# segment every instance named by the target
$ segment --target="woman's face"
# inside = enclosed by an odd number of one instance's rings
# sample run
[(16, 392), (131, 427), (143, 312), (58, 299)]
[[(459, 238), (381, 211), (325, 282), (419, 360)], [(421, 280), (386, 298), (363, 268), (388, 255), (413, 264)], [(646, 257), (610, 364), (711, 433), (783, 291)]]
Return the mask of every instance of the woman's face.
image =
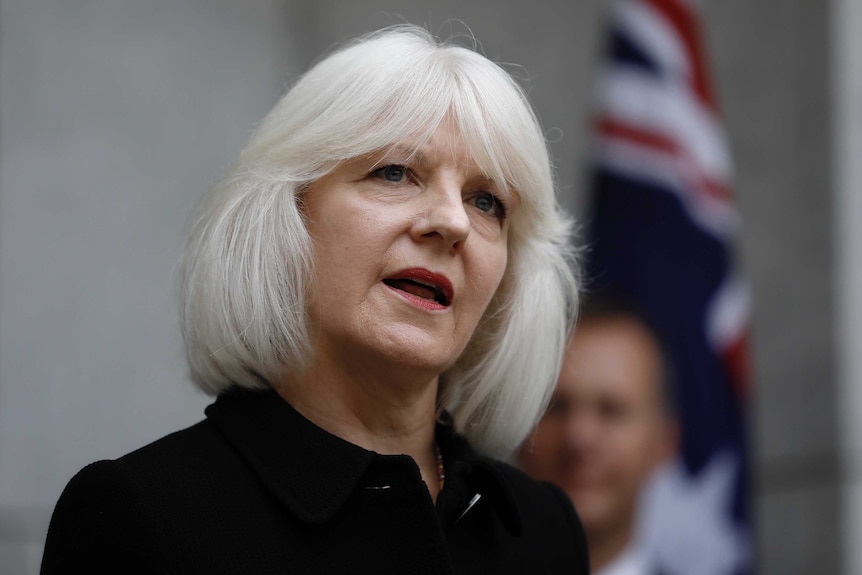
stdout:
[(362, 369), (398, 366), (433, 378), (451, 366), (464, 350), (506, 270), (509, 220), (518, 203), (518, 197), (490, 180), (470, 158), (458, 134), (444, 121), (430, 139), (416, 150), (412, 144), (342, 163), (336, 170), (312, 184), (302, 198), (313, 246), (314, 291), (309, 300), (310, 329), (316, 360), (335, 362)]

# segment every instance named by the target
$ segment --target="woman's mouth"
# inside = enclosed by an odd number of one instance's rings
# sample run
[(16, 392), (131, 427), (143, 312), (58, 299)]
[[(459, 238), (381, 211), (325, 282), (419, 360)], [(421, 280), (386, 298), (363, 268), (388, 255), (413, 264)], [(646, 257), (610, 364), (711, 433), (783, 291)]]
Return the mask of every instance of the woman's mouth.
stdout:
[(428, 309), (445, 309), (451, 305), (453, 290), (450, 282), (446, 277), (422, 268), (410, 268), (383, 279), (383, 283), (406, 298)]

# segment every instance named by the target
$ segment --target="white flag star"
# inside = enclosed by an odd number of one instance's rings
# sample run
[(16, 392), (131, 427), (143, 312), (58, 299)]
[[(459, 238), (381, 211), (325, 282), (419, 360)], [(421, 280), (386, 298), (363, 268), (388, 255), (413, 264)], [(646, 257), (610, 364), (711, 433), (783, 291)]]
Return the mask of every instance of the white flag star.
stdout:
[(731, 520), (730, 507), (733, 496), (735, 478), (739, 464), (735, 454), (725, 452), (715, 455), (697, 476), (688, 474), (681, 462), (677, 461), (657, 472), (643, 499), (639, 525), (640, 538), (644, 545), (666, 571), (673, 574), (728, 575), (747, 563), (747, 534)]

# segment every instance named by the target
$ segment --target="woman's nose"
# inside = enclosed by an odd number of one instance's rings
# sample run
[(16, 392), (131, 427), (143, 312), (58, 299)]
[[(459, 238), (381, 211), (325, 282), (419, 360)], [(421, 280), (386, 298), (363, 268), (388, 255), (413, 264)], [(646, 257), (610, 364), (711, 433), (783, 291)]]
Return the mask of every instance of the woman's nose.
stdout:
[(419, 218), (413, 228), (414, 239), (419, 240), (438, 239), (446, 244), (451, 250), (460, 251), (463, 247), (471, 229), (471, 221), (463, 200), (460, 186), (450, 183), (439, 183), (426, 189), (423, 194), (423, 217)]

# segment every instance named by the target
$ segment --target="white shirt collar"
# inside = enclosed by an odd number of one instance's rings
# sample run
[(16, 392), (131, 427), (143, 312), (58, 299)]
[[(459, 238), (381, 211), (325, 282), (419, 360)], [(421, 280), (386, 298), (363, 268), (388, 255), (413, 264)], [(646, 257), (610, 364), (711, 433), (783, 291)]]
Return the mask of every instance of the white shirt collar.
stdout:
[(646, 553), (640, 546), (630, 545), (610, 563), (600, 570), (595, 572), (593, 575), (649, 575), (651, 572), (649, 559)]

